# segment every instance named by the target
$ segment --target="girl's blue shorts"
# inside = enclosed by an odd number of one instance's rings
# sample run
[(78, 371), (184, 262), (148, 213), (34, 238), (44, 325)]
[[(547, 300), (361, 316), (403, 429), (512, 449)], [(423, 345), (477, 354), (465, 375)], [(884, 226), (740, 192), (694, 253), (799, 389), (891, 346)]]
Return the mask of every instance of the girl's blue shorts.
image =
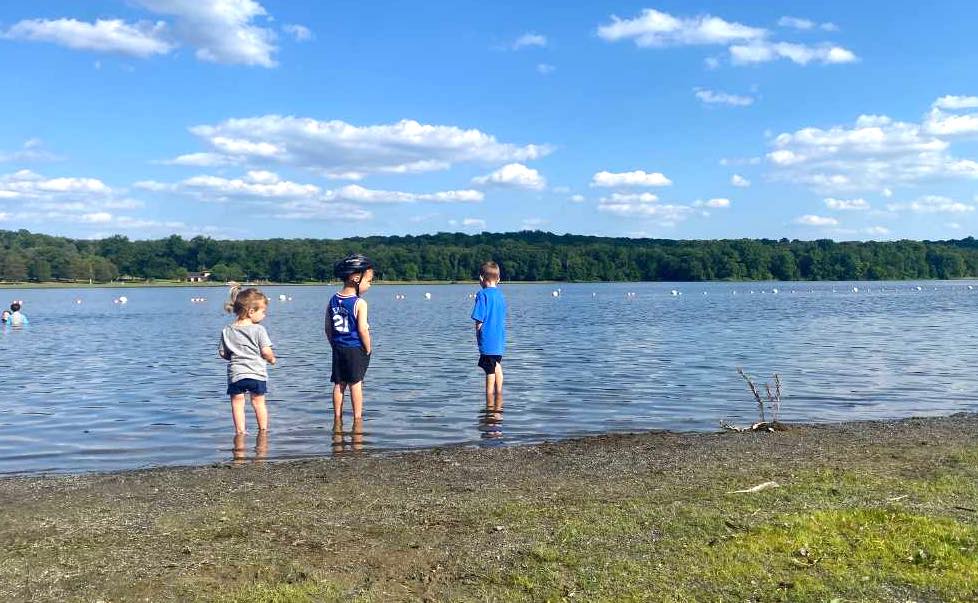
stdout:
[(227, 390), (227, 394), (232, 396), (242, 394), (249, 392), (254, 395), (265, 395), (267, 392), (267, 381), (245, 378), (229, 384)]

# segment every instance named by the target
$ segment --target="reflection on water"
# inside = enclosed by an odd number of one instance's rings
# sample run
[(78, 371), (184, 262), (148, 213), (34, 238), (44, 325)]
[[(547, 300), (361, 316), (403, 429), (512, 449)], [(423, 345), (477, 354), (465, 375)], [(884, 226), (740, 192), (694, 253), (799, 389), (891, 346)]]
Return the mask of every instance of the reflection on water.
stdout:
[(355, 452), (363, 449), (364, 436), (363, 429), (363, 419), (354, 419), (352, 422), (352, 429), (348, 431), (343, 430), (343, 420), (334, 420), (332, 431), (332, 453), (339, 454), (346, 452)]
[(501, 400), (498, 408), (484, 408), (480, 413), (478, 425), (481, 440), (500, 440), (505, 437), (502, 429), (503, 419)]
[[(598, 432), (656, 429), (715, 430), (720, 419), (743, 424), (754, 418), (755, 407), (735, 368), (741, 366), (762, 381), (776, 370), (784, 378), (784, 421), (830, 421), (935, 414), (978, 409), (978, 378), (973, 370), (978, 342), (978, 323), (978, 290), (968, 289), (974, 282), (902, 283), (687, 283), (567, 284), (555, 298), (551, 286), (502, 284), (510, 310), (505, 368), (505, 437), (502, 413), (486, 412), (485, 385), (469, 318), (475, 285), (416, 286), (375, 285), (368, 294), (375, 351), (364, 385), (365, 413), (360, 427), (348, 423), (331, 430), (329, 349), (322, 334), (323, 309), (333, 289), (324, 287), (270, 287), (267, 327), (281, 361), (269, 370), (268, 410), (274, 430), (262, 444), (256, 434), (234, 443), (232, 459), (281, 459), (374, 449), (398, 449), (458, 444), (521, 443)], [(31, 326), (0, 331), (0, 472), (85, 471), (225, 461), (231, 435), (224, 362), (215, 354), (220, 330), (230, 318), (223, 311), (223, 295), (206, 288), (134, 288), (124, 291), (129, 303), (116, 303), (118, 289), (9, 290), (6, 295), (24, 300)]]
[(232, 449), (234, 462), (239, 464), (251, 461), (255, 462), (264, 460), (268, 454), (268, 430), (261, 430), (256, 434), (254, 442), (253, 454), (249, 458), (246, 446), (246, 440), (249, 436), (245, 433), (238, 433), (234, 436)]

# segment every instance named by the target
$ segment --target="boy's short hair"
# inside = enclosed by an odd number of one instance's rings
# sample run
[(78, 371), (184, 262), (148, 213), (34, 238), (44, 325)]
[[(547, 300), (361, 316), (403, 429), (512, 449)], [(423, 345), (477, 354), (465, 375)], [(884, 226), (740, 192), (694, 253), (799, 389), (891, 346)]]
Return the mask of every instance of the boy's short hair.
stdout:
[(498, 264), (495, 262), (490, 260), (483, 263), (480, 267), (480, 277), (485, 280), (494, 281), (500, 281), (500, 270)]
[(21, 304), (17, 302), (13, 302), (10, 306), (10, 311), (13, 312), (18, 312), (21, 308)]
[(268, 299), (258, 288), (247, 288), (238, 293), (233, 302), (233, 311), (238, 318), (245, 318), (250, 310), (255, 310), (268, 303)]

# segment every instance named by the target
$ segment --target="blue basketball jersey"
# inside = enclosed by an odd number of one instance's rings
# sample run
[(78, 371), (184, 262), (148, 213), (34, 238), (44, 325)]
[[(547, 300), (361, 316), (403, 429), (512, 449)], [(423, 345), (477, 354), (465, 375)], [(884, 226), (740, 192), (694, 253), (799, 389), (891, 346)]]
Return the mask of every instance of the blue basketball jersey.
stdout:
[(359, 299), (356, 295), (348, 296), (343, 296), (337, 293), (331, 297), (327, 311), (327, 320), (331, 321), (333, 334), (332, 343), (338, 347), (362, 347), (362, 342), (359, 334), (357, 317), (354, 312), (355, 304)]

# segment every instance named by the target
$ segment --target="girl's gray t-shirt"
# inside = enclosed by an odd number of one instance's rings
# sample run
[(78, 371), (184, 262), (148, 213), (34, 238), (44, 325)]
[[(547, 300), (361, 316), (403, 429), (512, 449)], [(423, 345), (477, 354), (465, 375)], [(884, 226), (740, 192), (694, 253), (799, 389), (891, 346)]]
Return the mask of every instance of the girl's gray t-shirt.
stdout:
[(264, 326), (257, 324), (237, 326), (233, 325), (226, 325), (221, 334), (220, 351), (225, 352), (221, 355), (228, 357), (228, 383), (233, 383), (245, 379), (252, 379), (267, 381), (267, 363), (261, 355), (262, 348), (273, 346)]

